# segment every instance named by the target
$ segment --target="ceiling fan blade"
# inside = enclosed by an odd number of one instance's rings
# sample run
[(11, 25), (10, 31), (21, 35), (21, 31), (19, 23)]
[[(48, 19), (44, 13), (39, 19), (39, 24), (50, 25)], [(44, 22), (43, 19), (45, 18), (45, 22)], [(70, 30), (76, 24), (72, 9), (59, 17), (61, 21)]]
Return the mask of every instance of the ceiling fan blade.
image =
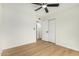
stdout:
[(54, 4), (49, 4), (46, 6), (51, 7), (58, 7), (59, 5), (59, 3), (52, 3)]
[(40, 3), (31, 3), (37, 5), (43, 5)]
[(45, 10), (47, 14), (49, 12), (46, 6)]
[(43, 7), (40, 7), (35, 10), (36, 11), (37, 11)]

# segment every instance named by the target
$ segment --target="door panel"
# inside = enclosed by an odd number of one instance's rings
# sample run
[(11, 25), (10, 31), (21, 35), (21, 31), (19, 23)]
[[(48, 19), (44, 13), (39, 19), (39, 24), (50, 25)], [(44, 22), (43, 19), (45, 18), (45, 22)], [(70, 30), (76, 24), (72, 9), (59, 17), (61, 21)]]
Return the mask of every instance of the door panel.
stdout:
[(49, 20), (48, 23), (48, 31), (49, 29), (48, 33), (49, 41), (55, 43), (55, 38), (56, 40), (55, 35), (56, 37), (55, 30), (56, 30), (55, 27), (56, 24), (55, 20)]
[(46, 21), (42, 21), (42, 40), (49, 41), (50, 42), (57, 43), (55, 42), (56, 40), (56, 33), (55, 35), (56, 29), (55, 30), (56, 26), (56, 21), (54, 20), (44, 20)]
[(44, 20), (43, 22), (42, 20), (42, 40), (48, 41), (48, 20)]

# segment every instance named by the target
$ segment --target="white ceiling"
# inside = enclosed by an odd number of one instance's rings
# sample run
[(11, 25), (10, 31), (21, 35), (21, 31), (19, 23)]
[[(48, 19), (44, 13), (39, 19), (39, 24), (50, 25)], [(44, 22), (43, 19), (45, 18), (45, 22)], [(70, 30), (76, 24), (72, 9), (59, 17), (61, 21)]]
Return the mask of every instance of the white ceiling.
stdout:
[[(49, 17), (55, 17), (55, 15), (57, 15), (60, 14), (61, 12), (64, 12), (70, 9), (72, 9), (73, 8), (73, 6), (79, 7), (79, 3), (59, 3), (60, 4), (59, 7), (48, 7), (49, 13), (46, 13), (45, 10), (43, 8), (37, 11), (34, 11), (35, 9), (39, 8), (40, 6), (35, 5), (31, 3), (16, 3), (15, 4), (13, 3), (13, 5), (12, 5), (12, 3), (11, 3), (11, 6), (13, 6), (12, 8), (15, 7), (17, 8), (16, 5), (18, 5), (19, 9), (22, 9), (21, 7), (24, 7), (25, 9), (23, 9), (25, 12), (26, 10), (29, 11), (28, 14), (31, 14), (37, 18), (41, 18), (44, 17), (45, 18), (49, 16)], [(6, 4), (7, 5), (7, 4)], [(14, 6), (15, 5), (15, 6)], [(29, 13), (30, 12), (30, 13)]]
[[(44, 17), (49, 16), (53, 17), (55, 15), (65, 11), (73, 8), (73, 6), (79, 7), (79, 3), (58, 3), (60, 4), (59, 7), (48, 7), (49, 13), (46, 13), (44, 9), (43, 8), (37, 11), (34, 11), (37, 18), (38, 17)], [(33, 10), (34, 10), (40, 7), (40, 6), (35, 5), (30, 3), (30, 5), (32, 9)]]

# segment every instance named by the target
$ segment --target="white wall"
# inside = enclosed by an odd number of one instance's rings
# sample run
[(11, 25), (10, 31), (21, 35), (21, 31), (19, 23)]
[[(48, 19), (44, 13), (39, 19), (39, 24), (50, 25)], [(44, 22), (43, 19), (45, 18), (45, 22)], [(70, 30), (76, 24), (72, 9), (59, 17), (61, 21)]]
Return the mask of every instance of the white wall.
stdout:
[[(34, 42), (36, 41), (35, 32), (33, 29), (35, 26), (35, 17), (33, 12), (31, 8), (30, 10), (28, 9), (32, 7), (28, 4), (2, 4), (2, 7), (0, 3), (0, 22), (1, 20), (0, 25), (0, 33), (1, 31), (0, 36), (1, 36), (0, 39), (0, 49), (5, 49), (21, 45)], [(48, 16), (46, 13), (46, 16), (44, 16), (43, 20), (46, 19), (44, 20), (49, 19), (56, 18), (56, 41), (58, 45), (60, 45), (64, 46), (68, 48), (74, 49), (79, 51), (79, 25), (78, 27), (79, 23), (78, 24), (79, 20), (79, 4), (60, 4), (60, 7), (56, 8), (57, 9), (53, 11), (56, 11), (52, 14), (48, 14)], [(4, 34), (6, 35), (3, 35)]]
[(51, 8), (50, 12), (54, 11), (53, 12), (55, 13), (47, 14), (45, 16), (41, 17), (43, 21), (44, 20), (55, 19), (56, 21), (56, 44), (62, 46), (72, 49), (79, 51), (79, 4), (77, 3), (60, 3), (60, 6), (54, 9)]
[[(72, 4), (74, 5), (70, 4), (62, 4), (63, 8), (62, 6), (62, 10), (61, 7), (58, 9), (61, 9), (59, 13), (59, 14), (56, 15), (56, 43), (59, 45), (66, 46), (64, 47), (70, 48), (76, 50), (78, 50), (79, 52), (79, 4)], [(69, 6), (67, 9), (66, 7), (69, 5)], [(64, 5), (66, 6), (63, 6)]]
[(31, 43), (36, 42), (36, 35), (34, 34), (36, 34), (34, 29), (33, 29), (35, 26), (35, 17), (33, 12), (32, 9), (29, 8), (31, 7), (30, 4), (16, 4), (12, 3), (14, 4), (2, 4), (2, 11), (3, 9), (2, 16), (3, 18), (2, 19), (3, 33), (4, 34), (2, 38), (3, 42), (2, 41), (3, 44), (2, 49), (5, 49), (14, 47), (22, 45)]
[(2, 37), (2, 4), (0, 4), (0, 54), (3, 46), (2, 45), (3, 42)]

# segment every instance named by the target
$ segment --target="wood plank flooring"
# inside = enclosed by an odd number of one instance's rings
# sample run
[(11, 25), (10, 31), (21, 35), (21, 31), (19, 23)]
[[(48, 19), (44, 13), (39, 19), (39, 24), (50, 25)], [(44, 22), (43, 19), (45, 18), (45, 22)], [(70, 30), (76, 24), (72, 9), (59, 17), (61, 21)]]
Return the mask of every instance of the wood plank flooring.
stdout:
[(17, 47), (9, 49), (3, 51), (2, 56), (79, 56), (79, 52), (69, 49), (56, 45), (52, 43), (41, 40), (39, 40), (35, 43), (30, 44)]

